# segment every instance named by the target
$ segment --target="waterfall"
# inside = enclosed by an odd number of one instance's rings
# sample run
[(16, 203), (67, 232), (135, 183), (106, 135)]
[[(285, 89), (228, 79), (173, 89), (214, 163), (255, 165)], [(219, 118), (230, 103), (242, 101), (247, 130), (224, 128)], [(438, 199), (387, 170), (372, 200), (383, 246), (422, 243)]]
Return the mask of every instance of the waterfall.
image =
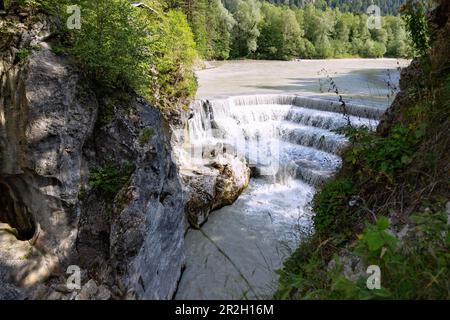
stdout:
[(255, 173), (278, 182), (292, 179), (300, 179), (316, 187), (331, 176), (342, 163), (338, 155), (348, 142), (344, 136), (333, 131), (346, 125), (349, 120), (353, 126), (375, 128), (378, 122), (374, 118), (383, 110), (372, 107), (347, 105), (348, 117), (337, 111), (339, 107), (335, 102), (287, 95), (257, 95), (253, 96), (242, 96), (213, 100), (199, 100), (192, 104), (193, 115), (189, 122), (189, 137), (194, 158), (199, 158), (223, 152), (233, 153), (245, 158)]
[(190, 230), (186, 235), (187, 257), (186, 269), (180, 282), (176, 299), (230, 299), (271, 297), (276, 287), (277, 279), (275, 270), (280, 268), (284, 260), (299, 243), (303, 231), (312, 229), (312, 214), (309, 204), (318, 186), (331, 177), (341, 164), (340, 153), (347, 144), (347, 138), (334, 130), (347, 125), (349, 120), (353, 126), (374, 129), (378, 123), (377, 119), (383, 110), (372, 107), (353, 105), (346, 105), (347, 117), (341, 113), (342, 106), (329, 100), (312, 99), (289, 95), (258, 95), (233, 97), (225, 99), (198, 100), (191, 105), (192, 116), (188, 123), (188, 142), (185, 152), (189, 154), (192, 162), (200, 162), (222, 152), (233, 154), (245, 159), (252, 170), (252, 178), (248, 188), (235, 203), (211, 214), (207, 223), (203, 225), (202, 231)]

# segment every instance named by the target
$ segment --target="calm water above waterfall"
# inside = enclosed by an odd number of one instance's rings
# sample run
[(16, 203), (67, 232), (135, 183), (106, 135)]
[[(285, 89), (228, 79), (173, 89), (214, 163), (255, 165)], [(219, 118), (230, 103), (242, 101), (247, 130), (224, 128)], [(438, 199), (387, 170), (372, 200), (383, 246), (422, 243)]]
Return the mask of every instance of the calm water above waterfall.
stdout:
[(197, 98), (226, 97), (238, 95), (285, 94), (305, 94), (312, 96), (326, 98), (334, 98), (334, 92), (328, 92), (329, 87), (326, 80), (327, 75), (333, 78), (345, 100), (359, 103), (379, 105), (385, 107), (393, 100), (387, 96), (392, 92), (386, 83), (397, 84), (399, 77), (398, 67), (405, 67), (410, 63), (406, 59), (382, 59), (340, 59), (318, 60), (284, 61), (243, 60), (231, 61), (220, 61), (207, 63), (208, 68), (198, 72), (200, 86), (197, 92)]
[[(186, 235), (187, 263), (175, 299), (220, 299), (269, 298), (276, 288), (277, 278), (275, 271), (281, 267), (283, 261), (299, 243), (301, 234), (311, 229), (311, 213), (309, 205), (317, 186), (331, 176), (342, 163), (337, 153), (346, 145), (346, 138), (332, 131), (347, 124), (348, 119), (339, 113), (339, 105), (322, 100), (285, 95), (254, 95), (220, 99), (204, 99), (193, 104), (194, 116), (189, 122), (190, 143), (202, 147), (226, 146), (227, 151), (245, 158), (253, 169), (254, 175), (248, 188), (233, 205), (225, 207), (211, 214), (201, 231), (191, 229)], [(348, 107), (352, 125), (375, 128), (383, 108), (366, 107), (356, 105)]]

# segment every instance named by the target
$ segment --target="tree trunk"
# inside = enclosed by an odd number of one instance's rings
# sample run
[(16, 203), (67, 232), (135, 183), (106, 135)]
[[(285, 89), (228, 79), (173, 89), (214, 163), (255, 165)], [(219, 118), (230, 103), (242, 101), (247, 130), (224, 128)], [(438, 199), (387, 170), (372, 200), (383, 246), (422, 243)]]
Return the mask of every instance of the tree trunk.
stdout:
[(4, 1), (5, 0), (0, 0), (0, 10), (5, 10)]

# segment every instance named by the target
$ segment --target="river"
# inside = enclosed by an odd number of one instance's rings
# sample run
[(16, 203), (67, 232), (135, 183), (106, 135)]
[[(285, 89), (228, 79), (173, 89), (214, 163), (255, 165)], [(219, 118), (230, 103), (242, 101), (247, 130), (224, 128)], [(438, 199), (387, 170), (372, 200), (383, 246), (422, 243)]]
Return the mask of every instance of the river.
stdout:
[[(245, 141), (232, 149), (236, 154), (244, 158), (255, 169), (249, 186), (234, 204), (213, 212), (201, 230), (188, 230), (186, 237), (186, 266), (175, 299), (259, 299), (270, 298), (276, 290), (277, 280), (276, 271), (299, 243), (312, 229), (310, 202), (318, 186), (331, 177), (341, 164), (339, 153), (346, 144), (345, 137), (333, 131), (350, 121), (355, 126), (365, 126), (374, 130), (381, 114), (391, 101), (394, 93), (391, 88), (398, 85), (399, 65), (403, 66), (408, 62), (389, 59), (347, 59), (343, 60), (320, 60), (284, 62), (276, 61), (238, 61), (207, 63), (211, 67), (198, 72), (199, 86), (197, 96), (200, 101), (194, 104), (194, 116), (189, 121), (189, 133), (196, 144), (232, 144), (238, 141)], [(340, 103), (331, 104), (329, 100), (336, 100), (336, 93), (324, 88), (324, 83), (330, 83), (326, 76), (331, 76), (348, 104), (348, 118), (340, 114)]]

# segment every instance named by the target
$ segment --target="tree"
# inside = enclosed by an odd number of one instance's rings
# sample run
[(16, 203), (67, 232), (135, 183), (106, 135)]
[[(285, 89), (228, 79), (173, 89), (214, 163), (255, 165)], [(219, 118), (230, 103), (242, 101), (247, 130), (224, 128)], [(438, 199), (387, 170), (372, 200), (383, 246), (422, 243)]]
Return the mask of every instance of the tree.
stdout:
[(261, 58), (270, 59), (278, 59), (279, 57), (278, 52), (282, 45), (282, 27), (281, 8), (264, 2), (261, 8), (262, 18), (259, 26), (260, 34), (258, 41), (258, 54)]
[(148, 49), (152, 54), (150, 61), (152, 80), (149, 87), (145, 91), (147, 92), (146, 96), (156, 105), (163, 109), (173, 108), (175, 104), (181, 102), (187, 105), (187, 100), (195, 94), (196, 88), (196, 83), (195, 76), (192, 69), (196, 56), (195, 44), (193, 35), (190, 29), (185, 14), (178, 10), (169, 10), (161, 19), (159, 23), (151, 25), (150, 33), (155, 36)]
[(406, 57), (411, 55), (406, 32), (403, 21), (397, 17), (384, 17), (384, 27), (387, 33), (387, 45), (386, 43), (387, 50), (386, 55), (393, 57)]
[(233, 14), (236, 23), (233, 29), (233, 46), (232, 53), (234, 57), (244, 57), (256, 51), (257, 47), (257, 39), (260, 33), (258, 29), (258, 25), (261, 19), (260, 9), (261, 5), (257, 0), (239, 0), (237, 4), (237, 11)]
[(225, 8), (220, 0), (210, 0), (208, 3), (208, 8), (207, 31), (208, 29), (207, 38), (207, 57), (215, 59), (228, 59), (230, 53), (231, 43), (231, 32), (233, 27), (236, 23), (233, 17), (227, 9)]
[[(195, 93), (196, 83), (192, 68), (196, 54), (194, 40), (185, 15), (180, 10), (170, 10), (165, 12), (158, 7), (157, 13), (152, 11), (134, 7), (128, 0), (78, 0), (77, 4), (81, 6), (83, 14), (83, 27), (79, 30), (72, 30), (73, 47), (72, 51), (79, 62), (89, 76), (103, 88), (113, 89), (119, 87), (125, 87), (130, 88), (145, 97), (157, 106), (163, 108), (174, 105), (187, 99)], [(150, 1), (144, 0), (146, 4), (153, 5)]]
[(282, 59), (290, 59), (295, 56), (298, 56), (302, 44), (301, 40), (304, 34), (303, 30), (301, 30), (300, 26), (297, 21), (294, 12), (288, 8), (284, 8), (281, 13), (281, 32), (282, 44), (280, 48), (278, 56)]
[(147, 49), (150, 40), (147, 36), (148, 28), (145, 22), (145, 11), (134, 7), (127, 0), (98, 0), (94, 2), (87, 0), (78, 0), (77, 4), (81, 6), (83, 14), (83, 27), (73, 32), (74, 38), (74, 46), (73, 51), (75, 55), (93, 79), (109, 86), (129, 85), (134, 86), (148, 81), (144, 70), (148, 68), (146, 62), (150, 55)]

